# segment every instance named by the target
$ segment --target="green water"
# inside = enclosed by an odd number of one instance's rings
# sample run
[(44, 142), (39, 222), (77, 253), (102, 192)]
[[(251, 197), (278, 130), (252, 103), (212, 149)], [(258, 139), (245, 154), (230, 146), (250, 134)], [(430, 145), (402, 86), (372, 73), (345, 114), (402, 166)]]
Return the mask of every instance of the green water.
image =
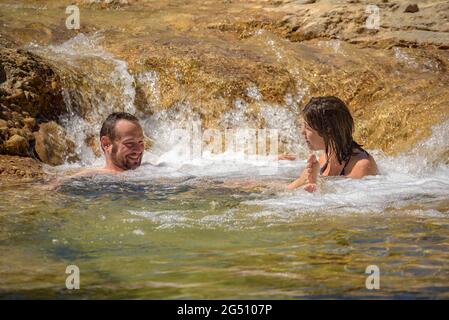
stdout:
[[(243, 203), (249, 200), (262, 200), (274, 196), (269, 188), (255, 190), (228, 188), (219, 182), (205, 184), (185, 180), (159, 183), (78, 182), (54, 191), (43, 191), (39, 185), (2, 185), (0, 191), (2, 201), (0, 207), (0, 298), (29, 298), (96, 299), (100, 298), (163, 299), (223, 299), (358, 298), (449, 298), (449, 224), (446, 217), (404, 215), (400, 209), (372, 215), (352, 213), (330, 215), (313, 212), (298, 212), (285, 215), (283, 210), (268, 211), (258, 205)], [(367, 265), (377, 265), (380, 269), (380, 290), (368, 290), (365, 285)], [(65, 285), (67, 265), (77, 265), (80, 270), (80, 290), (68, 290)]]

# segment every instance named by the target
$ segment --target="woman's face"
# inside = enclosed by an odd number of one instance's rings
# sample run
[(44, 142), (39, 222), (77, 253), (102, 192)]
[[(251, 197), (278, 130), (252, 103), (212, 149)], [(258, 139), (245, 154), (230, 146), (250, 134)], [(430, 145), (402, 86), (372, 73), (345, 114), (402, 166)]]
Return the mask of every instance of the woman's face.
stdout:
[(305, 120), (303, 120), (303, 123), (301, 129), (301, 135), (303, 135), (308, 146), (311, 150), (324, 150), (325, 146), (324, 139), (320, 136), (318, 132), (309, 126)]

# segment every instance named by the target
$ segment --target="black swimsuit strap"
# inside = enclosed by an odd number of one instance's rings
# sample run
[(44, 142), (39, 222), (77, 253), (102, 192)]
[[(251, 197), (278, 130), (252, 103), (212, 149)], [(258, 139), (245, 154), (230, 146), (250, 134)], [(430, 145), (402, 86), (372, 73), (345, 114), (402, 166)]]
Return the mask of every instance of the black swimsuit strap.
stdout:
[(320, 175), (322, 175), (325, 170), (326, 169), (328, 164), (328, 160), (326, 160), (326, 162), (322, 168), (320, 168)]

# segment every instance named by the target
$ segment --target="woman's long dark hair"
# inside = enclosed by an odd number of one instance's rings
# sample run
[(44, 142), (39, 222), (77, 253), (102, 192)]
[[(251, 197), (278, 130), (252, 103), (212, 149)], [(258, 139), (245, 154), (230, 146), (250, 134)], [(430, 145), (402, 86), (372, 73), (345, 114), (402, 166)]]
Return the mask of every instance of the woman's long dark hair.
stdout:
[(324, 140), (326, 154), (329, 156), (331, 151), (335, 153), (338, 161), (341, 165), (344, 161), (348, 161), (352, 154), (354, 148), (361, 148), (361, 145), (357, 144), (353, 139), (354, 122), (351, 114), (345, 103), (337, 97), (331, 96), (326, 96), (322, 97), (315, 97), (310, 100), (303, 109), (302, 114), (307, 124), (312, 128), (317, 131)]

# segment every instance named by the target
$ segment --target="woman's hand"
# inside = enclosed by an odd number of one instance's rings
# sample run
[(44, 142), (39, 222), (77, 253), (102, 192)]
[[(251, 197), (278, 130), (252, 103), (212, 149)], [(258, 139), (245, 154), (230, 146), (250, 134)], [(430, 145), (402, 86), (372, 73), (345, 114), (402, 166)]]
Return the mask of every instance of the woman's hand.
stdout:
[(303, 189), (308, 192), (312, 193), (316, 191), (317, 189), (317, 185), (314, 183), (309, 183), (305, 185)]
[(315, 155), (316, 154), (312, 154), (308, 156), (306, 168), (307, 177), (307, 181), (308, 183), (304, 186), (304, 190), (310, 192), (315, 192), (317, 189), (317, 180), (319, 172), (319, 163)]

